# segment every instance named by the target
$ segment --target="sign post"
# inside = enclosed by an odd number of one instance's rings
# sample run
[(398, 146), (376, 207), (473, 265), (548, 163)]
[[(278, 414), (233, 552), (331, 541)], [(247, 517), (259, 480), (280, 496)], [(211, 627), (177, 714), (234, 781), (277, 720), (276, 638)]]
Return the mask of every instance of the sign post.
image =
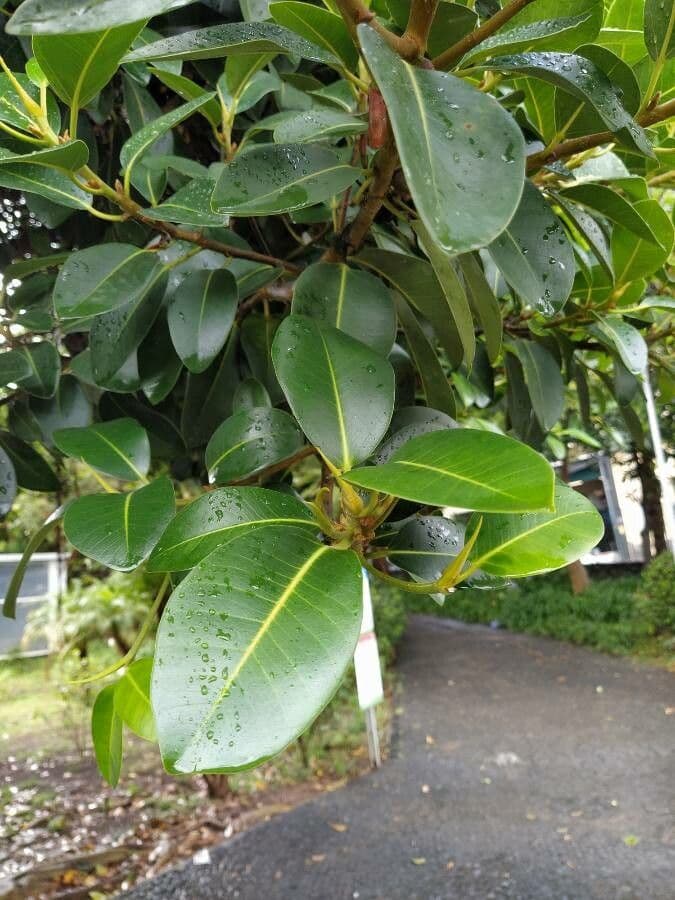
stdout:
[(375, 706), (383, 700), (384, 694), (377, 640), (374, 630), (374, 620), (368, 576), (364, 569), (363, 574), (363, 615), (360, 635), (354, 655), (355, 672), (359, 705), (364, 712), (365, 716), (369, 755), (371, 766), (381, 767), (381, 756), (375, 709)]

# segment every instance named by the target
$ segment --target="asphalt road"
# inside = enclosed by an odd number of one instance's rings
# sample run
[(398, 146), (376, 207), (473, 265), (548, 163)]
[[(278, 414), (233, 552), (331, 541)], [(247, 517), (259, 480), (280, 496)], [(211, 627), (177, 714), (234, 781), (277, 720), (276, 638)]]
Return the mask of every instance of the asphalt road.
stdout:
[(675, 677), (666, 671), (552, 641), (417, 616), (411, 621), (400, 658), (401, 683), (392, 756), (383, 769), (257, 827), (212, 851), (210, 865), (188, 864), (145, 883), (133, 892), (134, 900), (348, 900), (514, 898), (525, 900), (675, 900)]

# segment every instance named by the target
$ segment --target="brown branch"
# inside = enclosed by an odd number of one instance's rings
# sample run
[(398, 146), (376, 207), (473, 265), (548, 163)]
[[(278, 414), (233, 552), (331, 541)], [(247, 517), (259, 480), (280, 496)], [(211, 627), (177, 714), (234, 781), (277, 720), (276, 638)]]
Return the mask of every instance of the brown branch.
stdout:
[(252, 296), (240, 303), (237, 310), (237, 321), (241, 321), (254, 307), (265, 300), (270, 300), (287, 304), (291, 303), (295, 281), (279, 284), (274, 284), (268, 285), (255, 292)]
[(394, 51), (407, 60), (415, 60), (419, 54), (416, 43), (407, 36), (399, 36), (390, 31), (377, 20), (374, 13), (370, 10), (359, 0), (334, 0), (349, 30), (355, 43), (358, 48), (359, 44), (356, 28), (360, 24), (369, 23)]
[(403, 39), (412, 42), (416, 49), (416, 57), (423, 57), (425, 53), (429, 34), (438, 5), (439, 0), (412, 0), (409, 17)]
[(448, 69), (468, 52), (494, 33), (519, 12), (535, 0), (513, 0), (509, 4), (493, 15), (480, 26), (432, 60), (435, 69)]
[[(527, 159), (527, 172), (533, 172), (544, 166), (562, 158), (566, 158), (604, 144), (615, 142), (617, 138), (613, 132), (605, 131), (566, 140), (549, 149), (534, 154)], [(636, 117), (636, 122), (642, 126), (648, 127), (675, 116), (675, 100), (671, 100), (663, 104), (658, 105)]]

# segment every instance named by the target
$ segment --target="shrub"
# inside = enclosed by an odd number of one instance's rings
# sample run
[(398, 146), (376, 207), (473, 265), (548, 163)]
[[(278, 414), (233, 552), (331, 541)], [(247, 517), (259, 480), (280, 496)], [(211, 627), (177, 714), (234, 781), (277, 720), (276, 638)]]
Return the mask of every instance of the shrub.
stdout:
[(643, 572), (639, 589), (636, 595), (636, 602), (638, 611), (641, 618), (646, 624), (652, 634), (670, 634), (675, 633), (675, 563), (670, 552), (666, 551), (650, 562)]
[(403, 636), (407, 622), (407, 599), (409, 595), (405, 595), (402, 591), (390, 588), (378, 581), (371, 581), (371, 594), (376, 631), (381, 658), (385, 664), (390, 664), (395, 659), (397, 646)]

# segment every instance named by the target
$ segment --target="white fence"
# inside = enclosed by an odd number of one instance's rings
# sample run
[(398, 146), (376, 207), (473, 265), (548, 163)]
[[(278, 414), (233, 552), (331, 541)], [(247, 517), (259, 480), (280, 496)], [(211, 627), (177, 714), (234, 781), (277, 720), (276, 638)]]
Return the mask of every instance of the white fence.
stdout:
[[(48, 638), (42, 639), (27, 647), (22, 645), (23, 633), (30, 613), (42, 604), (49, 604), (56, 631), (57, 602), (66, 585), (66, 557), (53, 552), (34, 554), (27, 568), (16, 607), (16, 619), (0, 618), (0, 659), (17, 656), (32, 656), (45, 655), (53, 649)], [(14, 571), (21, 557), (20, 554), (0, 554), (0, 599), (4, 597)]]

